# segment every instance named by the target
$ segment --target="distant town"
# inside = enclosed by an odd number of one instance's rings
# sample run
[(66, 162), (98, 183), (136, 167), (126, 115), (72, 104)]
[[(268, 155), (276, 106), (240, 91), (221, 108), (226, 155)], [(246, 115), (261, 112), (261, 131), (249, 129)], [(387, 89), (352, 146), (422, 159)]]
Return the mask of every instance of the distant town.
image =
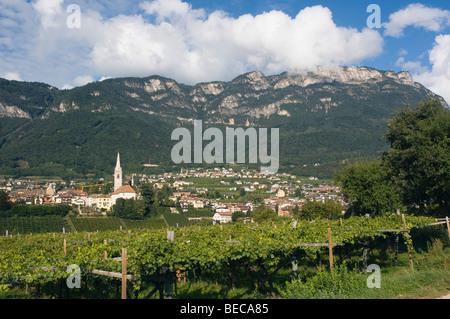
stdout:
[[(157, 175), (137, 174), (128, 174), (123, 179), (119, 153), (117, 159), (114, 175), (113, 183), (100, 179), (97, 184), (90, 185), (84, 182), (58, 182), (58, 189), (56, 182), (38, 183), (32, 180), (6, 178), (0, 178), (0, 189), (8, 191), (11, 202), (40, 205), (67, 204), (75, 208), (79, 215), (107, 215), (115, 204), (118, 198), (131, 199), (140, 199), (139, 185), (150, 182), (156, 192), (166, 187), (171, 190), (169, 200), (174, 204), (169, 210), (175, 214), (186, 212), (191, 208), (196, 209), (209, 209), (214, 212), (213, 222), (225, 223), (232, 221), (232, 215), (237, 212), (247, 213), (262, 205), (273, 210), (279, 216), (289, 216), (293, 214), (294, 209), (301, 210), (303, 206), (308, 200), (318, 202), (332, 201), (341, 203), (343, 207), (347, 206), (346, 198), (340, 194), (340, 188), (330, 183), (321, 183), (316, 177), (302, 178), (286, 173), (281, 173), (266, 175), (257, 171), (243, 169), (236, 171), (232, 168), (215, 168), (209, 169), (199, 168), (187, 170), (183, 169), (176, 173), (166, 173)], [(248, 199), (247, 194), (257, 194), (258, 201)], [(199, 219), (212, 217), (190, 217), (190, 219)]]

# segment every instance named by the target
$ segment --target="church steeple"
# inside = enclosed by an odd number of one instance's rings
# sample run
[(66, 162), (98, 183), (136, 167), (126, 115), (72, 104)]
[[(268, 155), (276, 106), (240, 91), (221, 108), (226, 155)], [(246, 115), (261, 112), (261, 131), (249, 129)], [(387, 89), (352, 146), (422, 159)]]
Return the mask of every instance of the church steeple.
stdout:
[(119, 168), (120, 168), (120, 155), (118, 152), (117, 156), (116, 165), (116, 169)]
[(122, 170), (120, 164), (120, 155), (118, 152), (117, 157), (117, 159), (115, 168), (114, 173), (114, 191), (118, 189), (118, 188), (122, 186)]

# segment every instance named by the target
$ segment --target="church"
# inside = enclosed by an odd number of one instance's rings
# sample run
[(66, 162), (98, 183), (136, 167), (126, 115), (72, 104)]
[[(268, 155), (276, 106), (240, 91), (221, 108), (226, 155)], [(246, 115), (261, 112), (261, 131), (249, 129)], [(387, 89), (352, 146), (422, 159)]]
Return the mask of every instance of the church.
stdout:
[(129, 185), (122, 185), (122, 169), (120, 165), (120, 155), (118, 152), (117, 157), (117, 159), (115, 168), (114, 173), (114, 191), (110, 194), (111, 200), (111, 206), (113, 206), (118, 198), (130, 199), (131, 198), (136, 199), (137, 194), (136, 193), (134, 189)]

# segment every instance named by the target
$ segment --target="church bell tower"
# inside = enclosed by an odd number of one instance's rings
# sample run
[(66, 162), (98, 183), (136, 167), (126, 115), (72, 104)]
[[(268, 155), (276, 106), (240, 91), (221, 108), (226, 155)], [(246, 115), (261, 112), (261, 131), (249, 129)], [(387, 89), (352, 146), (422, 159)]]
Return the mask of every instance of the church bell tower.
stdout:
[(120, 164), (120, 156), (118, 152), (117, 156), (117, 160), (114, 172), (114, 191), (118, 189), (118, 188), (122, 186), (122, 170)]

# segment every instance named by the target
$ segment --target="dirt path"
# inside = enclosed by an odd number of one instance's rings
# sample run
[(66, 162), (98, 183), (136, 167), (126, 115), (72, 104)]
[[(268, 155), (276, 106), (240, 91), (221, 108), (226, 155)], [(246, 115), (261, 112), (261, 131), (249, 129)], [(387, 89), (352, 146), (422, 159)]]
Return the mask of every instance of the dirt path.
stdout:
[(437, 299), (450, 299), (450, 294), (446, 294), (448, 295), (445, 295)]

